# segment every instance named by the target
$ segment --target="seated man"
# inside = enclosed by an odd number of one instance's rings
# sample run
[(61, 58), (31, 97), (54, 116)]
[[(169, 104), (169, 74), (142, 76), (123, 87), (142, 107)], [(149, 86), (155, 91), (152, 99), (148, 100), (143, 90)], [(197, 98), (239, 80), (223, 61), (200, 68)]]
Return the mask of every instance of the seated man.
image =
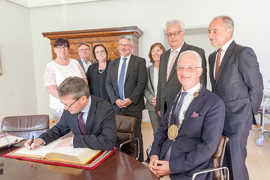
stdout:
[(60, 120), (54, 127), (50, 129), (32, 142), (29, 139), (24, 145), (29, 149), (34, 149), (38, 147), (43, 144), (47, 144), (70, 132), (71, 130), (74, 135), (72, 138), (74, 148), (89, 148), (97, 150), (108, 150), (112, 149), (115, 145), (117, 136), (116, 132), (115, 115), (112, 106), (104, 100), (90, 95), (88, 86), (82, 78), (76, 77), (71, 77), (64, 80), (60, 85), (57, 90), (61, 101), (64, 105), (64, 112)]
[[(182, 85), (182, 90), (168, 100), (168, 109), (163, 119), (163, 122), (155, 135), (150, 154), (150, 159), (149, 168), (156, 176), (160, 177), (164, 176), (164, 179), (190, 180), (193, 173), (204, 169), (212, 167), (212, 156), (215, 152), (222, 134), (225, 115), (225, 107), (223, 101), (217, 96), (204, 88), (200, 83), (200, 77), (202, 73), (202, 61), (200, 55), (194, 51), (189, 50), (180, 54), (177, 66), (177, 76), (179, 81)], [(200, 175), (197, 180), (202, 180), (211, 179), (210, 175)]]

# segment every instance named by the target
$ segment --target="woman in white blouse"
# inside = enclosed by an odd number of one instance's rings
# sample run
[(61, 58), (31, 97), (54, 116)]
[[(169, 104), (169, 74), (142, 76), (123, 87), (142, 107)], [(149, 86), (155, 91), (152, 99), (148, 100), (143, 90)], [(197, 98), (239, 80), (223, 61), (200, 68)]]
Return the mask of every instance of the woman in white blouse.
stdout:
[(53, 60), (48, 63), (45, 70), (44, 76), (45, 88), (46, 90), (49, 94), (49, 98), (50, 102), (49, 103), (51, 117), (56, 123), (59, 120), (62, 114), (64, 109), (64, 105), (60, 102), (59, 97), (57, 91), (57, 87), (68, 77), (76, 76), (79, 77), (83, 78), (87, 82), (85, 74), (83, 70), (77, 61), (78, 60), (70, 59), (69, 56), (69, 50), (70, 46), (68, 40), (60, 38), (55, 40), (54, 45), (54, 51), (56, 55), (56, 59)]
[(148, 81), (147, 85), (145, 89), (145, 97), (147, 101), (146, 102), (146, 107), (148, 110), (149, 115), (154, 133), (155, 133), (158, 128), (159, 128), (161, 121), (161, 120), (155, 109), (156, 103), (156, 99), (158, 80), (159, 66), (160, 62), (160, 58), (161, 54), (165, 52), (165, 50), (164, 46), (160, 43), (155, 43), (151, 46), (149, 54), (150, 61), (152, 64), (151, 66), (147, 68), (148, 77)]

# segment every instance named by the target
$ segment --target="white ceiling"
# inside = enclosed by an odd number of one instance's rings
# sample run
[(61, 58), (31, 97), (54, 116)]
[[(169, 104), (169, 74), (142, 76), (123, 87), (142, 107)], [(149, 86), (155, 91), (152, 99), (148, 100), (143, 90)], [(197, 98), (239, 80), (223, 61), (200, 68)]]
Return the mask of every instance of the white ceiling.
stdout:
[(79, 3), (90, 2), (103, 1), (101, 0), (7, 0), (9, 1), (22, 6), (29, 8), (39, 7), (50, 6), (59, 5), (72, 4)]

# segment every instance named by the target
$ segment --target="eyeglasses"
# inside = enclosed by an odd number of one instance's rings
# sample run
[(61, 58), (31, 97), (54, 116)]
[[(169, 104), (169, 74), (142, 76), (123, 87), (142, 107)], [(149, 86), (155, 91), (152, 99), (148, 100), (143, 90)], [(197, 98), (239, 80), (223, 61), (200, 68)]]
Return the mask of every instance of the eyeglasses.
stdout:
[(62, 104), (64, 104), (67, 108), (68, 111), (80, 98), (77, 98), (76, 100), (69, 105), (66, 104), (62, 102)]
[(68, 47), (63, 45), (64, 46), (57, 46), (54, 48), (61, 49), (68, 49)]
[(101, 51), (96, 51), (95, 54), (101, 54), (105, 53), (105, 50), (99, 50)]
[(177, 32), (167, 33), (168, 38), (169, 37), (176, 36), (180, 34), (182, 31), (175, 31)]
[(90, 49), (88, 48), (83, 48), (79, 49), (79, 51), (90, 51)]
[(184, 71), (182, 70), (195, 71), (197, 69), (202, 68), (200, 67), (186, 67), (178, 66), (180, 67), (176, 67), (176, 70)]
[(131, 46), (131, 44), (127, 44), (119, 43), (119, 46), (123, 47), (127, 47)]

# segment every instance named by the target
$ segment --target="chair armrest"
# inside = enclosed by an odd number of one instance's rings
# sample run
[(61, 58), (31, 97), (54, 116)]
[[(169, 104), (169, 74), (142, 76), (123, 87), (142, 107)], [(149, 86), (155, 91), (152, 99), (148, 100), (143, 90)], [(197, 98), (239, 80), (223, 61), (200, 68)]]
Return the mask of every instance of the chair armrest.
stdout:
[(140, 151), (140, 147), (139, 140), (136, 136), (136, 138), (133, 138), (125, 141), (120, 144), (119, 147), (120, 151), (122, 151), (122, 147), (127, 144), (135, 142), (136, 144), (136, 155), (135, 159), (138, 160), (139, 158), (139, 156), (141, 152)]
[(201, 174), (212, 172), (216, 171), (220, 171), (225, 170), (225, 175), (223, 176), (225, 176), (224, 180), (229, 180), (229, 169), (226, 167), (222, 167), (218, 168), (211, 168), (207, 169), (197, 172), (192, 175), (192, 180), (195, 180), (196, 177)]

